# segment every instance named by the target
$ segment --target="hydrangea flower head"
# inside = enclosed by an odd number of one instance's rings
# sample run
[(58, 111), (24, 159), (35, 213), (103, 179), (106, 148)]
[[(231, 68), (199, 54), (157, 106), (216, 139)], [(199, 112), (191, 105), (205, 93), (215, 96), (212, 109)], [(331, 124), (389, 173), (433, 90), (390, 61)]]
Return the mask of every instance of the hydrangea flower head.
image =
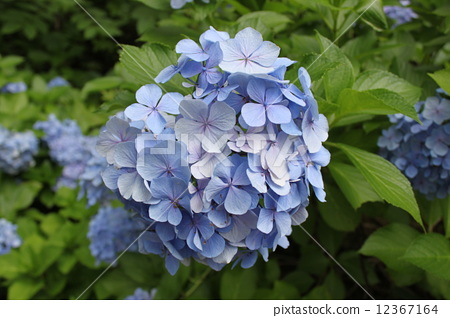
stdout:
[(2, 88), (1, 86), (0, 91), (2, 93), (8, 93), (13, 94), (17, 93), (24, 92), (26, 91), (28, 87), (27, 87), (26, 83), (22, 82), (13, 82), (5, 84)]
[(17, 235), (17, 226), (13, 224), (5, 219), (0, 219), (0, 255), (6, 254), (10, 252), (12, 248), (16, 248), (20, 246), (22, 242), (21, 238)]
[(12, 132), (1, 126), (0, 127), (0, 170), (8, 174), (14, 175), (31, 167), (35, 164), (34, 157), (38, 151), (38, 140), (32, 131), (23, 132)]
[[(199, 44), (190, 39), (180, 40), (175, 49), (181, 55), (176, 65), (167, 66), (156, 78), (158, 82), (165, 82), (178, 74), (187, 80), (183, 86), (192, 88), (192, 94), (184, 97), (176, 93), (164, 93), (154, 84), (144, 85), (136, 94), (138, 102), (125, 109), (126, 120), (119, 120), (120, 115), (111, 118), (102, 132), (97, 146), (101, 154), (107, 158), (109, 165), (102, 175), (106, 186), (117, 193), (126, 206), (138, 214), (148, 229), (139, 240), (139, 251), (165, 257), (167, 270), (173, 275), (181, 264), (187, 265), (192, 258), (218, 271), (230, 262), (246, 268), (253, 266), (260, 254), (267, 262), (270, 249), (288, 248), (292, 226), (305, 222), (311, 186), (318, 200), (325, 201), (325, 194), (321, 168), (329, 163), (330, 153), (321, 145), (328, 138), (328, 122), (319, 112), (318, 106), (311, 89), (311, 80), (305, 68), (298, 71), (302, 89), (284, 79), (285, 69), (295, 62), (285, 58), (279, 58), (280, 48), (273, 43), (263, 40), (259, 32), (251, 28), (243, 29), (233, 39), (226, 33), (211, 28), (200, 36)], [(154, 112), (164, 114), (164, 120), (149, 119)], [(143, 119), (147, 124), (138, 128)]]
[(438, 94), (427, 98), (425, 101), (416, 104), (420, 119), (423, 125), (418, 124), (411, 119), (402, 115), (389, 115), (390, 119), (393, 125), (387, 129), (382, 131), (382, 135), (378, 141), (378, 145), (382, 156), (389, 160), (410, 179), (413, 187), (430, 199), (447, 197), (450, 193), (449, 175), (450, 171), (450, 100), (447, 95), (442, 96)]

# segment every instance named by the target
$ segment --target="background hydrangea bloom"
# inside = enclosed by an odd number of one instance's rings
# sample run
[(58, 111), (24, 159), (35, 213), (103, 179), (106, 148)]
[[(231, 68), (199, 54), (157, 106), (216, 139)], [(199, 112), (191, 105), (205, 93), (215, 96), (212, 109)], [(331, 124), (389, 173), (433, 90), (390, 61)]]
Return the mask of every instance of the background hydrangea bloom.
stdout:
[[(267, 261), (270, 249), (290, 246), (287, 236), (291, 234), (292, 226), (302, 223), (307, 217), (306, 207), (309, 203), (310, 185), (319, 200), (325, 200), (321, 170), (330, 160), (329, 152), (321, 145), (328, 138), (328, 124), (326, 118), (320, 114), (311, 89), (311, 79), (303, 67), (297, 72), (303, 90), (283, 79), (286, 69), (294, 61), (278, 57), (280, 50), (274, 43), (263, 41), (261, 34), (250, 27), (238, 32), (233, 39), (226, 33), (211, 28), (200, 36), (200, 45), (189, 39), (181, 40), (175, 48), (181, 55), (177, 64), (164, 68), (157, 77), (158, 81), (165, 82), (178, 73), (187, 80), (186, 87), (192, 87), (192, 95), (173, 99), (167, 113), (178, 116), (167, 116), (162, 120), (148, 120), (148, 114), (158, 108), (165, 96), (179, 96), (171, 93), (162, 94), (161, 90), (152, 84), (141, 87), (136, 94), (139, 104), (133, 104), (124, 111), (129, 120), (119, 120), (119, 115), (111, 118), (101, 133), (97, 147), (100, 153), (107, 158), (109, 165), (102, 175), (106, 186), (117, 193), (126, 206), (134, 210), (149, 229), (139, 238), (139, 252), (152, 253), (165, 258), (168, 271), (173, 274), (178, 270), (180, 263), (187, 265), (192, 258), (218, 271), (230, 262), (245, 268), (252, 267), (260, 254)], [(120, 179), (132, 175), (136, 178), (121, 187)], [(145, 200), (135, 194), (133, 189), (148, 193), (149, 197)], [(145, 127), (136, 128), (143, 119), (147, 122)], [(173, 125), (168, 123), (171, 117)]]
[(8, 83), (4, 85), (4, 86), (0, 88), (0, 92), (3, 93), (9, 93), (13, 94), (23, 92), (27, 90), (28, 89), (27, 85), (23, 82), (11, 82), (13, 83)]
[[(189, 3), (193, 1), (194, 0), (170, 0), (170, 4), (173, 9), (179, 9), (183, 7), (186, 3)], [(208, 3), (209, 3), (209, 0), (202, 0), (203, 2)]]
[(424, 102), (416, 104), (422, 126), (405, 116), (391, 115), (389, 117), (393, 125), (387, 129), (382, 131), (382, 135), (377, 142), (383, 156), (397, 166), (410, 180), (414, 188), (431, 199), (436, 198), (444, 198), (450, 194), (450, 184), (449, 180), (450, 166), (450, 154), (449, 150), (450, 142), (450, 100), (445, 97), (439, 95), (426, 98)]
[(33, 157), (38, 153), (38, 140), (32, 131), (24, 132), (12, 132), (1, 126), (0, 127), (0, 170), (8, 174), (16, 174), (29, 168), (34, 165), (34, 161)]
[(72, 120), (59, 121), (53, 113), (46, 121), (35, 122), (34, 129), (43, 130), (45, 134), (43, 139), (48, 145), (50, 152), (50, 157), (63, 168), (62, 175), (57, 183), (56, 188), (63, 186), (73, 188), (80, 186), (79, 198), (86, 196), (88, 200), (89, 207), (99, 202), (106, 202), (110, 200), (112, 196), (111, 191), (102, 183), (101, 172), (106, 168), (107, 164), (105, 158), (98, 153), (96, 148), (98, 137), (84, 136), (76, 122)]
[(137, 288), (133, 294), (125, 298), (125, 300), (153, 300), (156, 293), (156, 289), (153, 289), (149, 292), (141, 288)]
[(129, 247), (130, 251), (137, 251), (137, 244), (130, 245), (139, 235), (142, 228), (139, 222), (132, 218), (132, 216), (125, 209), (121, 208), (102, 207), (99, 210), (97, 215), (93, 217), (89, 225), (88, 237), (90, 240), (90, 246), (91, 253), (96, 259), (97, 263), (104, 262), (110, 263), (114, 261), (118, 254)]
[(47, 85), (48, 88), (58, 87), (65, 86), (70, 86), (70, 84), (67, 80), (60, 76), (57, 76), (50, 80)]
[(17, 231), (17, 225), (15, 225), (5, 219), (0, 219), (0, 255), (6, 254), (10, 252), (12, 248), (18, 248), (22, 243), (21, 239), (18, 235), (16, 231)]
[(409, 22), (413, 19), (418, 17), (418, 15), (411, 9), (412, 8), (406, 7), (410, 5), (410, 1), (408, 0), (402, 0), (400, 1), (399, 2), (400, 6), (384, 6), (384, 11), (386, 15), (387, 16), (395, 21), (396, 22), (392, 25), (392, 29), (402, 24)]

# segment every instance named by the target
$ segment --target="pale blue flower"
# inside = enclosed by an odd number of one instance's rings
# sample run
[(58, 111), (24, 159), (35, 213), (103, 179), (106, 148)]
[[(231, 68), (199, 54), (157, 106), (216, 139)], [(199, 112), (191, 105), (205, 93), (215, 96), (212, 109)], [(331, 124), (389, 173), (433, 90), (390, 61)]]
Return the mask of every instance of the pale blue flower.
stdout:
[(236, 34), (235, 38), (220, 42), (220, 46), (223, 53), (223, 60), (219, 65), (222, 70), (230, 73), (241, 72), (249, 74), (266, 74), (271, 72), (274, 70), (273, 66), (277, 59), (280, 51), (280, 48), (273, 43), (268, 41), (263, 41), (262, 35), (253, 28), (248, 27)]
[(422, 113), (425, 118), (433, 121), (440, 126), (446, 120), (450, 119), (450, 100), (446, 99), (440, 99), (437, 97), (428, 97), (425, 102), (424, 109)]
[(227, 164), (221, 163), (214, 169), (213, 176), (205, 190), (206, 200), (210, 202), (213, 200), (219, 204), (223, 203), (226, 210), (231, 214), (241, 215), (247, 212), (251, 208), (252, 203), (255, 199), (250, 187), (247, 187), (251, 184), (246, 174), (248, 166), (247, 162), (240, 157), (235, 155), (230, 158), (231, 164)]
[(182, 142), (170, 141), (162, 141), (158, 143), (153, 147), (148, 149), (145, 149), (139, 153), (137, 165), (137, 170), (141, 177), (149, 182), (161, 177), (176, 177), (188, 182), (191, 176), (187, 161), (187, 151), (186, 147)]
[(181, 209), (185, 209), (190, 211), (190, 201), (188, 189), (188, 184), (184, 181), (178, 178), (172, 177), (161, 177), (153, 181), (150, 186), (150, 190), (154, 198), (160, 202), (150, 205), (149, 210), (149, 217), (159, 222), (168, 222), (175, 226), (179, 224), (182, 218)]
[(241, 111), (243, 118), (248, 125), (252, 127), (258, 127), (263, 126), (266, 122), (266, 117), (271, 122), (277, 124), (289, 123), (291, 121), (292, 117), (290, 110), (286, 106), (288, 105), (288, 101), (283, 99), (283, 95), (278, 87), (261, 79), (256, 78), (249, 81), (247, 88), (247, 91), (250, 97), (254, 102), (248, 103), (243, 106)]
[(185, 140), (188, 138), (188, 140), (194, 139), (202, 143), (203, 147), (206, 151), (210, 150), (220, 138), (224, 134), (226, 133), (234, 127), (236, 119), (234, 110), (223, 102), (217, 102), (209, 106), (204, 102), (200, 100), (183, 100), (180, 104), (180, 112), (183, 117), (178, 120), (175, 126), (175, 132), (178, 139)]
[(171, 114), (179, 114), (179, 104), (184, 97), (178, 93), (168, 93), (163, 96), (160, 88), (154, 84), (149, 84), (141, 87), (136, 93), (136, 99), (138, 103), (135, 103), (127, 107), (124, 114), (129, 118), (134, 121), (144, 120), (148, 129), (157, 134), (161, 133), (164, 129), (167, 122), (161, 113), (164, 112)]

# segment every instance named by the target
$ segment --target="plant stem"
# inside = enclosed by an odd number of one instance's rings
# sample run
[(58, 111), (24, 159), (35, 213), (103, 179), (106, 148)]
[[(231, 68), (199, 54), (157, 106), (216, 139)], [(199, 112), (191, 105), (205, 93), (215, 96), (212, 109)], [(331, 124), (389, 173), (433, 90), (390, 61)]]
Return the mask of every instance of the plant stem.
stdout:
[(188, 299), (201, 285), (212, 270), (211, 268), (207, 268), (203, 274), (197, 279), (193, 285), (181, 298), (182, 299)]

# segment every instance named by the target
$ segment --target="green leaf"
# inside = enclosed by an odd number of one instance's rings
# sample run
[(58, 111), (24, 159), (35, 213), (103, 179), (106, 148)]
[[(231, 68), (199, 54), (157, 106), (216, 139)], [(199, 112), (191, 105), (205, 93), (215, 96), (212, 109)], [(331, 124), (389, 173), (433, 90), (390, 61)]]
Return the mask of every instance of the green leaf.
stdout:
[(319, 203), (319, 209), (320, 213), (327, 225), (336, 230), (341, 231), (347, 232), (354, 231), (358, 225), (361, 219), (361, 215), (354, 210), (348, 203), (342, 195), (342, 194), (338, 189), (331, 185), (327, 185), (326, 190), (327, 194), (326, 203)]
[(417, 113), (413, 105), (407, 102), (403, 97), (396, 93), (385, 89), (376, 89), (364, 91), (357, 91), (353, 89), (344, 89), (341, 93), (339, 97), (338, 103), (340, 107), (337, 113), (337, 121), (344, 117), (356, 113), (382, 115), (402, 113), (411, 118), (419, 121)]
[(385, 14), (384, 14), (382, 1), (367, 0), (362, 3), (357, 11), (358, 13), (363, 14), (360, 18), (375, 30), (377, 31), (381, 31), (388, 28), (388, 25)]
[(358, 169), (350, 165), (338, 162), (333, 162), (328, 167), (334, 179), (339, 186), (341, 190), (354, 209), (359, 208), (364, 202), (370, 202), (381, 201), (381, 199), (359, 171)]
[(242, 299), (251, 299), (255, 291), (256, 287), (256, 281), (257, 277), (256, 273), (254, 269), (244, 269), (236, 268), (232, 270), (228, 271), (222, 274), (220, 289), (220, 295), (221, 299), (235, 300)]
[(252, 12), (244, 15), (239, 18), (237, 22), (245, 24), (245, 21), (252, 20), (260, 19), (264, 24), (267, 27), (275, 32), (279, 32), (285, 29), (288, 24), (292, 22), (286, 15), (280, 13), (268, 11), (255, 11), (257, 12)]
[(33, 276), (39, 276), (43, 274), (52, 264), (56, 262), (61, 255), (64, 249), (62, 246), (56, 245), (52, 243), (46, 243), (42, 248), (36, 256), (37, 262), (36, 266), (33, 273)]
[(75, 255), (71, 254), (64, 254), (58, 259), (57, 264), (59, 271), (64, 274), (68, 274), (70, 272), (77, 262), (77, 258)]
[(16, 214), (14, 213), (29, 206), (34, 200), (38, 193), (42, 187), (41, 183), (37, 181), (28, 181), (20, 183), (17, 183), (13, 181), (6, 180), (1, 182), (0, 181), (0, 186), (2, 190), (0, 194), (0, 216), (11, 218)]
[(144, 4), (151, 8), (159, 10), (165, 10), (163, 11), (170, 10), (171, 10), (170, 3), (170, 1), (164, 0), (134, 0)]
[(404, 254), (411, 243), (420, 233), (411, 227), (400, 223), (393, 223), (377, 230), (371, 234), (359, 251), (363, 255), (376, 257), (386, 264), (387, 267), (399, 271), (411, 267), (408, 263), (401, 259)]
[(48, 216), (47, 214), (41, 224), (41, 227), (44, 233), (48, 236), (50, 236), (56, 232), (61, 229), (61, 227), (64, 223), (64, 218), (57, 214), (49, 214)]
[(450, 241), (440, 234), (434, 233), (420, 235), (414, 240), (409, 247), (404, 255), (403, 259), (432, 274), (445, 279), (450, 280)]
[[(337, 101), (340, 94), (343, 89), (352, 87), (354, 81), (353, 68), (351, 63), (342, 51), (335, 45), (331, 41), (317, 33), (316, 37), (320, 45), (322, 56), (333, 62), (338, 62), (340, 65), (326, 72), (324, 78), (324, 82), (327, 100), (333, 102)], [(308, 69), (313, 66), (310, 64), (309, 66), (304, 67)]]
[(272, 299), (283, 300), (295, 300), (300, 298), (300, 295), (298, 291), (293, 285), (286, 282), (280, 281), (275, 281), (272, 295)]
[(40, 289), (44, 287), (44, 282), (42, 278), (32, 278), (24, 276), (14, 281), (11, 285), (8, 290), (8, 300), (28, 300), (32, 298)]
[(302, 57), (299, 64), (302, 65), (311, 65), (308, 68), (308, 72), (313, 82), (321, 79), (327, 71), (329, 71), (339, 66), (341, 62), (333, 61), (328, 58), (315, 53), (309, 53)]
[(429, 73), (428, 75), (433, 78), (433, 79), (439, 86), (441, 88), (448, 93), (450, 93), (450, 69), (445, 69), (441, 70), (431, 74)]
[[(134, 46), (126, 45), (121, 46), (123, 49), (120, 55), (120, 59), (121, 63), (128, 73), (134, 80), (136, 84), (141, 85), (152, 83), (154, 83), (154, 79), (164, 68), (177, 63), (177, 56), (174, 50), (166, 46), (159, 44), (149, 44), (139, 48)], [(164, 84), (158, 84), (165, 91), (170, 91), (179, 92), (183, 94), (187, 94), (189, 93), (188, 89), (182, 86), (182, 79), (178, 76), (174, 76), (170, 81)]]
[(415, 104), (419, 99), (421, 95), (421, 89), (396, 75), (386, 71), (380, 70), (369, 70), (360, 74), (353, 85), (353, 89), (359, 91), (363, 91), (375, 89), (386, 89), (396, 93), (402, 96), (407, 102), (411, 104)]
[(115, 76), (109, 76), (107, 77), (102, 77), (91, 80), (85, 84), (81, 92), (83, 99), (87, 97), (89, 93), (95, 92), (99, 92), (105, 90), (116, 88), (122, 83), (122, 78)]
[(357, 148), (343, 144), (329, 143), (329, 144), (338, 148), (344, 152), (373, 188), (378, 195), (389, 203), (405, 210), (423, 227), (423, 223), (420, 214), (419, 208), (409, 181), (393, 164), (379, 156)]

